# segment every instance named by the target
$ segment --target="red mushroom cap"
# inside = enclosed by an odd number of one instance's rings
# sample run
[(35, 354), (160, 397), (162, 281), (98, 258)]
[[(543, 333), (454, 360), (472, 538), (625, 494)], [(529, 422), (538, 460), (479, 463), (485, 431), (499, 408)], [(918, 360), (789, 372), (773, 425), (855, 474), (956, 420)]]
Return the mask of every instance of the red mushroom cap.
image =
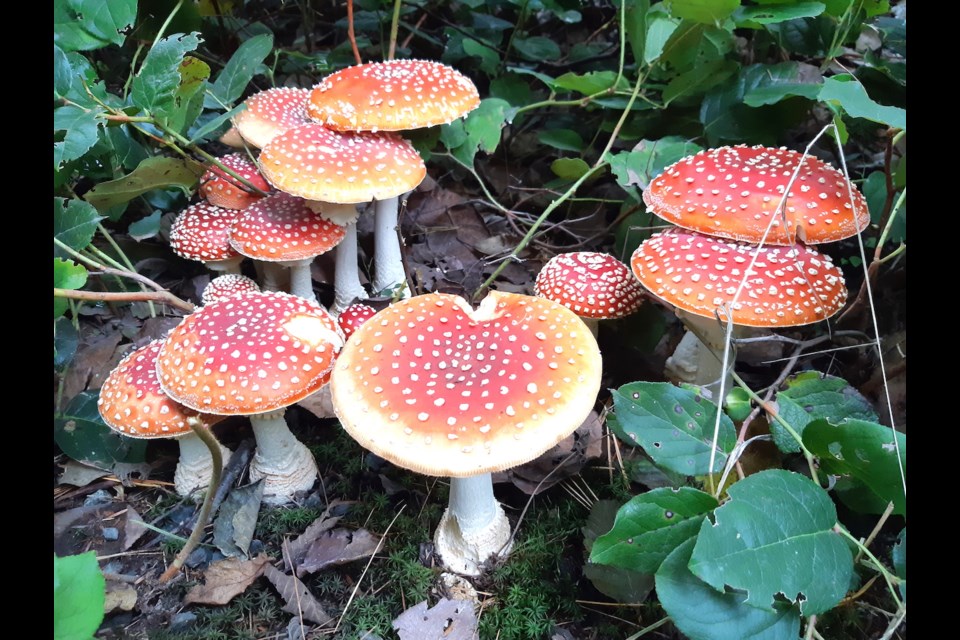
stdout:
[(367, 321), (374, 316), (377, 312), (373, 307), (360, 303), (356, 303), (349, 306), (340, 313), (337, 317), (337, 323), (347, 340), (361, 326)]
[(480, 104), (479, 92), (471, 80), (452, 68), (437, 62), (421, 60), (392, 60), (352, 66), (327, 76), (311, 92), (307, 110), (308, 116), (330, 128), (342, 131), (395, 131), (432, 126), (450, 122), (467, 114)]
[(266, 292), (250, 294), (208, 304), (189, 315), (172, 331), (162, 347), (157, 360), (157, 375), (164, 391), (179, 402), (193, 409), (226, 415), (247, 415), (264, 413), (288, 406), (316, 391), (326, 382), (328, 373), (343, 341), (334, 319), (319, 304), (286, 293)]
[(101, 388), (98, 401), (98, 409), (105, 423), (113, 429), (129, 437), (138, 438), (164, 438), (181, 436), (193, 432), (185, 420), (196, 415), (207, 427), (222, 420), (224, 416), (202, 414), (176, 403), (161, 389), (156, 372), (156, 361), (164, 340), (156, 340), (127, 355), (108, 376)]
[(583, 322), (569, 310), (544, 298), (492, 291), (475, 311), (463, 298), (447, 294), (431, 293), (396, 302), (362, 325), (345, 345), (331, 374), (331, 391), (335, 410), (347, 432), (364, 447), (400, 466), (425, 474), (464, 477), (511, 467), (533, 459), (574, 431), (592, 410), (600, 387), (601, 357), (595, 340)]
[(233, 118), (234, 125), (242, 137), (253, 146), (263, 148), (275, 136), (309, 121), (306, 114), (306, 107), (311, 89), (287, 87), (281, 87), (262, 91), (249, 97), (243, 104), (247, 107)]
[[(706, 150), (678, 161), (653, 180), (643, 194), (644, 201), (652, 212), (675, 225), (705, 234), (752, 242), (759, 242), (772, 217), (774, 221), (766, 240), (767, 244), (790, 245), (798, 239), (809, 245), (840, 240), (856, 234), (869, 224), (870, 218), (864, 196), (836, 168), (814, 157), (783, 148), (735, 146)], [(802, 159), (803, 163), (785, 203), (786, 213), (783, 217), (777, 210), (788, 183)], [(853, 195), (853, 208), (850, 203), (848, 186)]]
[(423, 160), (411, 145), (396, 134), (384, 133), (339, 133), (318, 124), (307, 124), (288, 131), (274, 138), (263, 150), (259, 159), (262, 173), (270, 183), (280, 190), (308, 200), (348, 204), (393, 198), (414, 189), (427, 174)]
[(235, 210), (222, 208), (205, 202), (200, 202), (186, 208), (177, 215), (170, 230), (170, 246), (176, 254), (186, 259), (201, 261), (206, 263), (237, 259), (241, 256), (229, 244), (230, 228), (241, 212)]
[[(671, 229), (652, 236), (641, 244), (632, 256), (632, 269), (641, 284), (657, 297), (671, 305), (695, 315), (713, 318), (716, 312), (725, 320), (727, 311), (757, 249), (754, 245), (677, 229)], [(763, 247), (733, 310), (732, 321), (737, 325), (763, 327), (804, 325), (826, 319), (844, 307), (847, 294), (843, 274), (828, 256), (801, 245), (787, 247), (775, 246)]]
[(225, 274), (212, 279), (204, 289), (201, 298), (202, 304), (206, 305), (212, 302), (228, 299), (236, 296), (260, 292), (260, 287), (255, 281), (248, 277), (237, 274)]
[(280, 262), (307, 259), (328, 252), (341, 242), (345, 234), (344, 227), (325, 219), (307, 207), (304, 199), (281, 192), (259, 200), (243, 211), (231, 230), (231, 246), (243, 255), (261, 261)]
[(582, 318), (603, 319), (613, 319), (632, 314), (643, 302), (643, 291), (627, 266), (611, 255), (597, 252), (572, 252), (554, 256), (546, 263), (537, 276), (535, 283), (535, 294), (563, 305)]
[[(223, 208), (241, 210), (264, 197), (249, 190), (247, 186), (241, 183), (215, 165), (211, 165), (202, 177), (199, 190), (202, 197), (206, 199), (209, 203)], [(218, 158), (219, 161), (258, 188), (266, 192), (270, 191), (270, 186), (261, 175), (256, 165), (243, 153), (235, 153)]]

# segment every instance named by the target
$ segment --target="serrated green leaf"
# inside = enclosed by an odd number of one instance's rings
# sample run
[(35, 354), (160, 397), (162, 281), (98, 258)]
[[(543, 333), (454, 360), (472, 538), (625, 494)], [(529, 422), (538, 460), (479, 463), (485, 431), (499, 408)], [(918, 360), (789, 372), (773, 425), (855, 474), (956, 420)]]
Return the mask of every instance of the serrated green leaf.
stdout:
[(840, 107), (849, 117), (862, 118), (897, 129), (906, 130), (906, 110), (898, 107), (880, 105), (871, 99), (862, 85), (852, 75), (842, 74), (825, 79), (819, 95), (820, 100), (829, 104)]
[(130, 174), (114, 180), (98, 184), (85, 195), (85, 200), (101, 212), (118, 204), (124, 203), (152, 189), (168, 187), (177, 187), (189, 196), (205, 169), (180, 159), (165, 157), (152, 157), (145, 160)]
[(590, 171), (590, 167), (582, 158), (559, 158), (551, 163), (550, 168), (555, 175), (565, 180), (574, 181)]
[(513, 39), (512, 44), (513, 48), (524, 58), (530, 61), (540, 62), (545, 61), (552, 61), (560, 58), (561, 52), (559, 45), (551, 39), (543, 36), (533, 36), (525, 38), (517, 37)]
[(218, 75), (210, 90), (210, 95), (205, 97), (203, 107), (210, 109), (218, 109), (233, 103), (239, 99), (253, 78), (259, 66), (272, 51), (274, 39), (272, 34), (260, 34), (245, 41), (236, 51)]
[(776, 611), (770, 612), (747, 605), (743, 594), (734, 592), (721, 593), (697, 578), (687, 567), (697, 540), (691, 538), (677, 547), (663, 562), (655, 577), (658, 599), (676, 627), (691, 640), (798, 640), (800, 625), (800, 615), (795, 607), (777, 606)]
[(624, 77), (620, 75), (619, 82), (616, 72), (610, 71), (591, 71), (583, 74), (578, 74), (571, 72), (566, 73), (558, 77), (554, 82), (555, 88), (579, 92), (584, 95), (593, 95), (615, 87), (619, 89), (629, 89), (628, 83)]
[(72, 360), (76, 352), (79, 341), (79, 333), (68, 318), (60, 317), (55, 320), (54, 325), (54, 369), (61, 373), (69, 364)]
[(55, 100), (67, 94), (71, 87), (73, 82), (72, 69), (69, 61), (64, 51), (56, 44), (54, 44), (54, 74), (53, 78), (54, 82), (54, 98)]
[(128, 232), (133, 239), (137, 241), (156, 236), (160, 229), (161, 211), (155, 210), (154, 212), (129, 225)]
[(448, 143), (451, 134), (457, 132), (454, 126), (441, 133), (441, 138), (455, 156), (465, 164), (472, 165), (474, 158), (479, 148), (488, 153), (494, 151), (499, 143), (502, 129), (515, 113), (516, 109), (504, 100), (496, 98), (487, 98), (481, 101), (480, 105), (463, 120), (464, 141), (454, 148)]
[[(869, 401), (843, 379), (813, 371), (807, 371), (790, 377), (784, 384), (784, 388), (776, 396), (778, 415), (802, 436), (807, 425), (815, 420), (830, 418), (834, 423), (850, 418), (872, 421), (877, 421), (877, 416)], [(795, 453), (800, 451), (799, 443), (775, 420), (770, 420), (770, 428), (775, 444), (784, 452)]]
[(595, 563), (616, 566), (647, 574), (655, 573), (666, 556), (681, 543), (697, 534), (704, 516), (718, 506), (717, 500), (711, 495), (689, 487), (674, 490), (668, 488), (656, 489), (634, 497), (620, 508), (610, 531), (596, 538), (589, 559)]
[(901, 580), (898, 586), (901, 596), (905, 603), (906, 599), (906, 590), (907, 586), (906, 581), (906, 526), (900, 533), (892, 551), (893, 564), (896, 574)]
[[(877, 496), (883, 506), (892, 501), (895, 514), (906, 516), (906, 500), (902, 478), (906, 462), (906, 436), (887, 427), (870, 421), (851, 419), (836, 425), (825, 419), (814, 421), (807, 425), (803, 435), (804, 445), (820, 459), (820, 466), (826, 473), (848, 477), (861, 483)], [(898, 462), (897, 447), (900, 453)]]
[(122, 45), (126, 37), (123, 32), (132, 27), (137, 11), (137, 0), (54, 0), (54, 42), (65, 51), (86, 51), (100, 48), (112, 44)]
[(557, 149), (580, 153), (584, 148), (584, 142), (580, 134), (573, 130), (569, 129), (542, 129), (537, 134), (537, 138), (540, 143)]
[(479, 65), (481, 70), (491, 76), (495, 75), (499, 68), (501, 62), (499, 53), (494, 49), (472, 38), (465, 38), (462, 43), (463, 48), (466, 53), (471, 56), (479, 59)]
[(853, 572), (852, 553), (843, 538), (832, 530), (837, 521), (835, 507), (828, 494), (805, 476), (782, 470), (766, 470), (746, 477), (728, 488), (729, 501), (714, 512), (715, 523), (704, 520), (688, 566), (694, 575), (721, 592), (727, 587), (746, 592), (744, 603), (768, 611), (775, 611), (775, 598), (780, 595), (799, 606), (804, 616), (818, 614), (833, 608), (844, 596)]
[(733, 18), (738, 27), (750, 27), (755, 28), (761, 25), (773, 24), (795, 19), (818, 16), (825, 11), (826, 5), (821, 2), (800, 0), (795, 2), (772, 4), (764, 4), (760, 6), (740, 7), (733, 13)]
[[(708, 474), (717, 406), (692, 391), (667, 383), (633, 382), (613, 391), (615, 422), (609, 425), (616, 435), (629, 444), (641, 446), (657, 465), (687, 476)], [(736, 435), (732, 421), (722, 413), (713, 473), (723, 470), (728, 453), (735, 447)]]
[(54, 440), (63, 452), (75, 460), (110, 465), (118, 462), (139, 463), (145, 460), (147, 440), (125, 437), (114, 431), (105, 424), (97, 409), (98, 392), (84, 391), (74, 397), (62, 414), (55, 415), (54, 426)]
[(105, 589), (105, 579), (99, 567), (96, 552), (90, 551), (79, 555), (57, 557), (54, 553), (54, 609), (53, 613), (54, 627), (53, 634), (54, 640), (90, 640), (99, 627), (104, 617)]
[(197, 49), (200, 41), (196, 32), (191, 34), (174, 34), (156, 42), (147, 54), (140, 69), (134, 78), (130, 96), (134, 104), (150, 112), (162, 121), (167, 121), (178, 108), (176, 94), (181, 82), (180, 67), (186, 54)]
[[(59, 258), (54, 258), (54, 288), (75, 290), (83, 287), (87, 279), (87, 270), (83, 266), (71, 261), (66, 260)], [(63, 298), (54, 297), (54, 319), (58, 318), (65, 312), (68, 305), (67, 300)]]
[(740, 0), (669, 0), (669, 10), (673, 16), (705, 24), (717, 24), (731, 15), (740, 5)]
[[(62, 198), (54, 197), (54, 237), (73, 249), (78, 251), (85, 248), (91, 241), (98, 223), (102, 218), (93, 207), (86, 202), (74, 199), (68, 200)], [(67, 257), (66, 253), (54, 245), (54, 256)]]
[(680, 136), (667, 136), (658, 140), (650, 140), (644, 139), (637, 143), (631, 151), (618, 153), (610, 156), (607, 159), (618, 182), (622, 187), (637, 186), (642, 190), (647, 188), (650, 181), (661, 173), (668, 166), (687, 156), (692, 155), (702, 150), (700, 146)]
[(194, 122), (200, 114), (203, 108), (204, 96), (203, 90), (210, 75), (210, 67), (204, 62), (190, 55), (184, 57), (179, 67), (179, 71), (181, 79), (175, 93), (174, 106), (169, 112), (166, 121), (167, 126), (178, 133), (184, 133)]
[(77, 106), (67, 105), (54, 110), (54, 132), (65, 131), (62, 141), (54, 143), (54, 170), (60, 169), (65, 162), (79, 158), (91, 148), (97, 142), (98, 134), (98, 127), (97, 112), (85, 110)]

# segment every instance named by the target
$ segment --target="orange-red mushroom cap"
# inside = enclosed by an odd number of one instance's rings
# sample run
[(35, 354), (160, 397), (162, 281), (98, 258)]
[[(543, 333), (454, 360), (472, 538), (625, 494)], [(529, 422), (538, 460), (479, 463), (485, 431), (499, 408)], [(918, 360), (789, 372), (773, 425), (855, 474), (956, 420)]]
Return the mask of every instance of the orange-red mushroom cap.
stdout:
[(280, 192), (258, 201), (243, 211), (232, 227), (230, 242), (232, 247), (243, 255), (257, 260), (278, 262), (308, 259), (330, 251), (343, 239), (345, 232), (344, 227), (328, 220), (308, 208), (303, 198)]
[[(231, 176), (215, 165), (211, 165), (201, 178), (199, 193), (211, 204), (222, 208), (241, 210), (264, 197), (252, 191), (248, 187)], [(220, 162), (264, 192), (270, 192), (270, 186), (261, 175), (257, 167), (245, 154), (235, 153), (218, 158)]]
[(251, 96), (244, 102), (246, 108), (233, 118), (233, 123), (242, 138), (255, 147), (262, 148), (275, 136), (309, 121), (306, 114), (306, 106), (311, 90), (303, 88), (280, 87), (265, 90)]
[[(653, 213), (677, 226), (702, 233), (743, 241), (758, 242), (773, 219), (766, 244), (791, 245), (798, 239), (808, 245), (836, 241), (852, 236), (866, 228), (870, 220), (865, 198), (839, 170), (817, 158), (784, 148), (733, 146), (706, 150), (685, 158), (666, 168), (643, 192), (644, 202)], [(785, 202), (785, 216), (778, 207), (797, 166), (801, 167)]]
[(746, 283), (732, 310), (732, 322), (738, 325), (761, 327), (780, 327), (809, 324), (828, 318), (841, 309), (846, 301), (847, 292), (842, 272), (827, 256), (802, 245), (762, 247), (752, 272), (749, 268), (754, 253), (758, 250), (754, 245), (677, 229), (671, 229), (652, 236), (641, 244), (633, 254), (631, 264), (637, 278), (653, 295), (671, 305), (695, 315), (713, 318), (717, 312), (722, 319), (727, 319), (728, 308), (745, 274)]
[(337, 322), (347, 340), (361, 326), (376, 314), (376, 310), (372, 307), (368, 305), (360, 303), (351, 304), (337, 316)]
[(643, 290), (627, 266), (611, 255), (597, 252), (572, 252), (554, 256), (546, 263), (537, 276), (535, 283), (536, 294), (562, 304), (582, 318), (603, 319), (613, 319), (633, 314), (643, 301)]
[(179, 213), (171, 226), (170, 237), (171, 247), (176, 254), (186, 259), (207, 262), (212, 262), (241, 258), (239, 254), (230, 246), (229, 239), (231, 227), (240, 214), (239, 210), (227, 209), (204, 202), (200, 202), (190, 206)]
[(601, 357), (595, 340), (581, 319), (563, 306), (543, 298), (492, 291), (475, 310), (460, 296), (432, 293), (396, 302), (363, 324), (351, 337), (338, 358), (330, 380), (334, 408), (345, 429), (362, 446), (400, 466), (425, 474), (462, 477), (508, 468), (533, 459), (574, 431), (592, 410), (600, 387)]
[(248, 277), (237, 274), (225, 274), (212, 279), (204, 289), (201, 298), (201, 302), (205, 305), (217, 301), (228, 299), (233, 297), (250, 293), (260, 293), (260, 287), (255, 281)]

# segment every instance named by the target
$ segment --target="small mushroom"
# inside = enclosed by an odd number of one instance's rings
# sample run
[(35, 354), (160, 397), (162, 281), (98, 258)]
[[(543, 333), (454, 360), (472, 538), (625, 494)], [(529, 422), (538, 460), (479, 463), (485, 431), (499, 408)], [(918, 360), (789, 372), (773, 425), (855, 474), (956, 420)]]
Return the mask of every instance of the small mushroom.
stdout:
[(234, 126), (242, 138), (253, 146), (261, 149), (267, 145), (273, 137), (308, 121), (305, 109), (311, 90), (292, 87), (280, 87), (265, 90), (252, 95), (243, 102), (245, 108), (233, 118)]

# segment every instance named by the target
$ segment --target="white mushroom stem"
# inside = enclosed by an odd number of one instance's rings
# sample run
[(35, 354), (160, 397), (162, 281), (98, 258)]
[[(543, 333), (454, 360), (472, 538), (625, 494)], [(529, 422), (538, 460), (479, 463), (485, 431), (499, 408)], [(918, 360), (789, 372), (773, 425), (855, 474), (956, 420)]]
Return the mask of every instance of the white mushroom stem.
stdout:
[(375, 244), (373, 288), (375, 292), (381, 292), (387, 290), (391, 292), (399, 285), (401, 286), (401, 298), (409, 298), (411, 294), (406, 282), (406, 276), (403, 267), (398, 228), (398, 219), (399, 201), (397, 197), (376, 201), (375, 212), (375, 225), (374, 240)]
[[(708, 389), (712, 393), (715, 400), (722, 402), (718, 395), (720, 388), (720, 381), (723, 374), (722, 361), (726, 336), (725, 328), (717, 319), (700, 316), (677, 310), (677, 314), (686, 326), (694, 328), (704, 341), (702, 342), (690, 330), (682, 339), (674, 355), (675, 360), (671, 365), (675, 368), (690, 370), (694, 353), (696, 357), (696, 370), (689, 382)], [(723, 387), (726, 392), (732, 388), (733, 380), (728, 373)], [(733, 366), (733, 355), (731, 354), (728, 365)], [(693, 343), (696, 342), (695, 353)]]
[(237, 275), (241, 274), (241, 268), (240, 266), (244, 256), (240, 255), (237, 256), (217, 261), (206, 262), (205, 264), (209, 270), (214, 271), (217, 275), (228, 274), (233, 274)]
[(450, 570), (459, 574), (475, 576), (480, 574), (482, 565), (493, 555), (505, 555), (509, 552), (510, 526), (504, 511), (494, 497), (491, 473), (461, 478), (451, 478), (449, 504), (441, 519), (434, 537), (435, 548), (445, 566)]
[(313, 289), (310, 265), (314, 258), (306, 258), (308, 259), (285, 261), (280, 264), (290, 267), (290, 293), (314, 302), (318, 302)]
[(270, 262), (255, 261), (255, 264), (263, 265), (262, 270), (263, 274), (262, 291), (284, 291), (288, 288), (286, 285), (289, 279), (289, 272), (278, 263)]
[(330, 311), (336, 316), (345, 309), (356, 299), (365, 299), (369, 296), (359, 280), (357, 237), (356, 224), (352, 222), (345, 226), (345, 234), (343, 240), (337, 245), (336, 250), (334, 281), (335, 291), (335, 299)]
[(290, 502), (296, 492), (310, 490), (319, 474), (315, 460), (309, 449), (292, 434), (284, 418), (285, 409), (250, 416), (251, 423), (257, 443), (257, 451), (250, 464), (249, 475), (251, 482), (264, 478), (264, 487), (263, 502), (276, 505)]
[[(189, 432), (177, 439), (179, 444), (180, 452), (180, 458), (174, 474), (174, 483), (175, 489), (179, 495), (186, 497), (199, 490), (204, 489), (209, 485), (213, 472), (213, 462), (209, 448), (194, 432)], [(229, 449), (218, 443), (224, 465), (232, 453)]]

